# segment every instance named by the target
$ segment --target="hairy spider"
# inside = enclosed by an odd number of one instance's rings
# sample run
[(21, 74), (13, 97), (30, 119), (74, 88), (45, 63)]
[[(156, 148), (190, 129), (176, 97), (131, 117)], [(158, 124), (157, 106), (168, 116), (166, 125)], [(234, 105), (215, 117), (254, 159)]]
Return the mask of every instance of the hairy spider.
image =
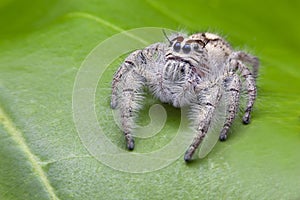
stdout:
[(247, 94), (247, 101), (242, 121), (247, 125), (250, 121), (250, 114), (256, 98), (256, 78), (259, 66), (259, 62), (258, 58), (241, 51), (234, 51), (230, 45), (222, 38), (216, 34), (208, 33), (197, 33), (189, 36), (182, 34), (172, 35), (165, 44), (160, 42), (151, 45), (141, 50), (135, 51), (129, 55), (121, 65), (114, 75), (112, 83), (112, 87), (111, 108), (120, 110), (121, 125), (129, 151), (134, 149), (134, 140), (132, 134), (135, 124), (135, 118), (138, 112), (141, 108), (143, 98), (144, 88), (147, 87), (152, 94), (163, 102), (172, 104), (175, 107), (189, 106), (196, 134), (184, 157), (185, 161), (190, 161), (195, 151), (205, 136), (211, 124), (213, 115), (221, 101), (224, 101), (226, 106), (225, 119), (223, 126), (220, 132), (219, 140), (224, 141), (228, 138), (228, 132), (239, 109), (240, 95), (244, 87)]

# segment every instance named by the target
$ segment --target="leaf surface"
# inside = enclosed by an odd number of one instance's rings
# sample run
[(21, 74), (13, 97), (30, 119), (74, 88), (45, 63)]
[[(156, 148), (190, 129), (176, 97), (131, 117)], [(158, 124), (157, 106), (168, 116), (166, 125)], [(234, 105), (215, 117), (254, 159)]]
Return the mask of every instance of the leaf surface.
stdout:
[[(27, 1), (5, 0), (0, 2), (0, 171), (0, 199), (170, 199), (300, 199), (300, 73), (298, 52), (300, 48), (298, 19), (300, 6), (298, 1), (285, 2), (251, 1), (190, 1), (186, 3), (179, 1), (141, 1), (135, 0), (111, 1), (105, 0), (85, 1), (70, 0), (62, 1)], [(167, 167), (153, 172), (135, 174), (118, 171), (107, 166), (94, 157), (82, 142), (78, 134), (73, 120), (72, 95), (77, 73), (88, 54), (101, 42), (122, 31), (141, 27), (160, 27), (176, 30), (217, 32), (225, 36), (236, 49), (245, 49), (260, 58), (261, 62), (260, 76), (258, 80), (258, 97), (250, 125), (244, 126), (237, 120), (226, 143), (218, 142), (212, 152), (205, 158), (185, 165), (182, 156)], [(118, 59), (105, 71), (96, 91), (96, 108), (99, 125), (104, 127), (108, 137), (120, 148), (124, 148), (124, 139), (117, 125), (113, 122), (109, 106), (110, 84), (113, 74), (122, 59)], [(137, 140), (136, 152), (149, 152), (160, 149), (172, 140), (180, 123), (180, 111), (164, 104), (168, 118), (162, 131), (154, 137)], [(158, 102), (149, 96), (138, 123), (145, 125), (149, 122), (148, 111), (149, 105)]]

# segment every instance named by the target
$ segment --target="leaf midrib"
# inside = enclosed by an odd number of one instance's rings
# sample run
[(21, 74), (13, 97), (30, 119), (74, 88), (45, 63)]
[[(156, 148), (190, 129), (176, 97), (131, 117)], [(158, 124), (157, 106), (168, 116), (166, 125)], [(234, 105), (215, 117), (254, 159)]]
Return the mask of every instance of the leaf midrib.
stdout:
[(125, 31), (125, 30), (114, 24), (110, 23), (110, 22), (103, 19), (97, 16), (84, 12), (70, 12), (65, 15), (65, 17), (71, 17), (71, 18), (75, 17), (82, 18), (94, 21), (101, 24), (106, 26), (118, 32), (124, 32), (124, 34), (141, 42), (144, 44), (148, 44), (148, 42), (139, 37), (123, 31)]
[(4, 128), (11, 137), (11, 138), (18, 146), (21, 151), (23, 151), (29, 162), (31, 163), (33, 170), (40, 179), (45, 189), (49, 195), (50, 199), (59, 199), (56, 195), (54, 190), (51, 184), (43, 170), (39, 163), (39, 160), (37, 156), (31, 151), (22, 135), (23, 135), (21, 131), (17, 129), (13, 122), (0, 106), (0, 124), (2, 124)]

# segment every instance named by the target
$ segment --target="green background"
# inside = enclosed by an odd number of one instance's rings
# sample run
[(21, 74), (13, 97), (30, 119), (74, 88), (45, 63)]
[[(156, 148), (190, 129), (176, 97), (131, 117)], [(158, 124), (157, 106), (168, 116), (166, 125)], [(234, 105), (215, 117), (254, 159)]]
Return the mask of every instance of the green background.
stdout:
[[(0, 199), (172, 199), (300, 199), (300, 71), (299, 67), (300, 31), (299, 20), (300, 1), (184, 1), (173, 0), (168, 1), (150, 0), (146, 1), (130, 0), (110, 1), (48, 0), (25, 1), (17, 0), (0, 0)], [(228, 141), (224, 143), (218, 143), (214, 149), (206, 158), (186, 165), (182, 158), (165, 168), (154, 172), (139, 174), (121, 172), (107, 167), (90, 155), (81, 143), (72, 118), (72, 92), (76, 74), (81, 64), (90, 51), (102, 41), (123, 30), (148, 26), (190, 31), (209, 31), (216, 32), (226, 37), (236, 49), (245, 49), (261, 59), (260, 76), (258, 80), (258, 99), (255, 106), (252, 123), (248, 126), (243, 126), (237, 121)], [(140, 140), (137, 151), (152, 151), (149, 147), (158, 148), (171, 138), (169, 133), (179, 120), (180, 111), (165, 105), (168, 114), (172, 114), (172, 120), (168, 120), (164, 131), (157, 136), (148, 140)], [(100, 123), (108, 124), (108, 132), (116, 133), (110, 137), (122, 145), (123, 139), (120, 132), (109, 118), (100, 118)], [(106, 100), (103, 104), (99, 103), (96, 107), (109, 110), (109, 90), (101, 90), (100, 86), (96, 98)], [(117, 63), (108, 70), (103, 86), (108, 88), (112, 73), (118, 67)], [(140, 123), (147, 122), (145, 111)]]

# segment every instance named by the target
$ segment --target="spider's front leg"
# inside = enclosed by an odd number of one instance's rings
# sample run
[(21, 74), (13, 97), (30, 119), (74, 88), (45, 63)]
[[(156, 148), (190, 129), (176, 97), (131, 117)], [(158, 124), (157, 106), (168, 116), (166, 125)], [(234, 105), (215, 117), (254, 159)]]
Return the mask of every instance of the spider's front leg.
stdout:
[(221, 96), (220, 86), (217, 83), (212, 86), (204, 89), (199, 92), (198, 96), (198, 100), (197, 104), (193, 105), (191, 108), (192, 115), (193, 117), (192, 121), (193, 120), (196, 126), (196, 135), (193, 140), (192, 143), (187, 150), (185, 154), (184, 159), (186, 162), (191, 161), (193, 155), (205, 136), (210, 126), (213, 115), (214, 115), (215, 109), (219, 103)]
[(132, 134), (132, 132), (135, 127), (135, 120), (137, 112), (140, 110), (141, 106), (141, 102), (143, 98), (142, 94), (145, 81), (143, 77), (139, 74), (134, 71), (136, 70), (132, 70), (126, 75), (125, 76), (122, 83), (121, 84), (121, 89), (120, 93), (118, 109), (120, 114), (120, 118), (122, 130), (124, 134), (127, 145), (128, 150), (133, 150), (134, 148), (134, 140)]
[(112, 85), (111, 108), (118, 108), (121, 125), (122, 130), (124, 134), (128, 150), (134, 150), (134, 140), (132, 134), (132, 132), (135, 126), (135, 119), (137, 112), (141, 109), (141, 104), (143, 89), (146, 81), (143, 75), (143, 68), (146, 61), (145, 57), (143, 56), (143, 52), (139, 50), (134, 52), (127, 57), (118, 70), (115, 74), (113, 80)]
[(143, 98), (143, 90), (147, 83), (154, 77), (152, 73), (153, 69), (150, 67), (155, 67), (154, 55), (161, 55), (163, 50), (163, 43), (157, 43), (152, 45), (151, 45), (142, 50), (138, 50), (132, 53), (127, 57), (118, 70), (115, 74), (112, 82), (112, 86), (111, 107), (118, 109), (121, 123), (121, 127), (125, 137), (128, 149), (133, 151), (134, 147), (134, 140), (132, 134), (132, 132), (135, 127), (135, 119), (138, 112), (141, 108), (141, 102)]
[(130, 54), (121, 65), (115, 73), (113, 78), (112, 85), (111, 105), (111, 108), (114, 109), (118, 106), (120, 100), (121, 90), (120, 92), (123, 82), (124, 84), (125, 78), (123, 77), (126, 77), (127, 73), (131, 71), (136, 65), (135, 61), (137, 60), (137, 56), (142, 52), (139, 50)]

